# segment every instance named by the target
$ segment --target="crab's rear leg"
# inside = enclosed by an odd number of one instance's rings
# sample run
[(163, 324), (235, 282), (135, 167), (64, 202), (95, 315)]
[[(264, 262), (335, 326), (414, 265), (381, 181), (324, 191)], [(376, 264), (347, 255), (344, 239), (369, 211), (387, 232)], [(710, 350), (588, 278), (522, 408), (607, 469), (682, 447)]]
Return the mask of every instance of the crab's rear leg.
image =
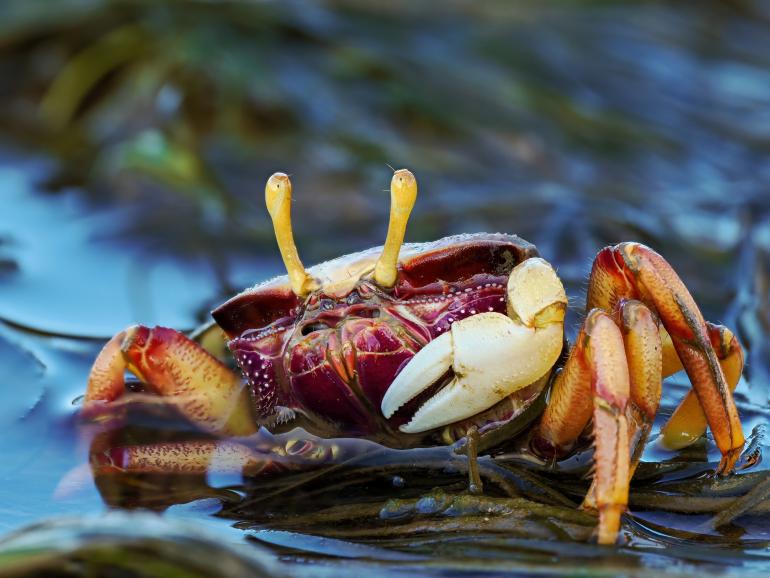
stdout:
[(567, 452), (593, 417), (595, 476), (583, 506), (599, 511), (598, 541), (603, 544), (615, 543), (620, 524), (620, 519), (627, 506), (629, 483), (637, 453), (631, 458), (631, 446), (643, 444), (655, 414), (660, 395), (661, 355), (657, 326), (649, 310), (640, 302), (626, 302), (619, 306), (618, 313), (622, 331), (607, 312), (594, 308), (588, 315), (563, 370), (555, 380), (550, 399), (532, 440), (533, 447), (538, 453), (557, 456)]
[[(660, 336), (657, 318), (645, 305), (637, 300), (620, 301), (615, 312), (615, 321), (621, 331), (628, 369), (629, 385), (629, 400), (626, 411), (626, 417), (628, 422), (630, 458), (628, 478), (629, 483), (639, 462), (657, 412), (661, 396), (661, 376), (663, 363)], [(597, 488), (598, 478), (594, 477), (590, 488), (586, 495), (583, 505), (585, 509), (598, 510)], [(572, 392), (572, 398), (581, 391), (581, 386), (573, 381), (578, 391)], [(597, 451), (595, 455), (596, 459), (607, 459)], [(547, 424), (552, 428), (559, 428), (559, 423)], [(589, 389), (583, 381), (582, 391)], [(572, 427), (572, 435), (578, 428)], [(546, 411), (557, 411), (555, 407)], [(582, 376), (586, 379), (590, 376)]]
[(251, 416), (248, 395), (241, 378), (199, 345), (178, 331), (162, 327), (149, 328), (140, 325), (131, 327), (112, 338), (98, 355), (90, 373), (85, 399), (86, 407), (97, 402), (114, 402), (125, 393), (124, 373), (126, 369), (138, 377), (167, 402), (176, 406), (184, 416), (207, 432), (225, 435), (248, 435), (255, 431), (254, 421)]
[(630, 477), (632, 477), (638, 463), (655, 419), (661, 399), (663, 361), (660, 334), (657, 317), (641, 302), (633, 300), (619, 302), (616, 311), (616, 321), (622, 332), (628, 366), (630, 383), (630, 402), (627, 413), (630, 423), (631, 465)]
[(689, 377), (703, 412), (723, 457), (718, 469), (721, 474), (732, 470), (745, 441), (734, 400), (710, 337), (707, 325), (691, 295), (672, 267), (658, 254), (646, 246), (635, 243), (625, 243), (612, 247), (607, 247), (598, 254), (592, 270), (586, 306), (612, 310), (621, 299), (639, 299), (656, 312), (671, 339), (672, 344)]
[[(690, 390), (661, 430), (661, 440), (665, 447), (676, 450), (692, 444), (706, 432), (707, 422), (695, 391)], [(709, 339), (716, 354), (730, 392), (734, 391), (740, 380), (744, 364), (743, 350), (738, 340), (731, 330), (722, 325), (717, 325), (706, 322)], [(661, 335), (663, 346), (663, 376), (666, 377), (684, 369), (677, 355), (670, 337), (666, 332), (662, 330)]]

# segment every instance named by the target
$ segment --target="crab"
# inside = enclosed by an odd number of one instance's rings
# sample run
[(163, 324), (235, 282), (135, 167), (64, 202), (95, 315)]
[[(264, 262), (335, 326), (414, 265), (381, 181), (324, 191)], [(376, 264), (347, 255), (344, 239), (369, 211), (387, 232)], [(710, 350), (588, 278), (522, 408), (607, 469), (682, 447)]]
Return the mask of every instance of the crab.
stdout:
[[(85, 408), (110, 406), (126, 396), (125, 370), (131, 372), (202, 430), (227, 439), (254, 435), (257, 430), (299, 423), (306, 431), (327, 437), (362, 437), (396, 449), (443, 444), (459, 440), (468, 432), (496, 431), (522, 418), (538, 399), (546, 403), (525, 429), (530, 450), (547, 459), (569, 456), (581, 434), (592, 432), (594, 476), (582, 507), (598, 512), (597, 540), (602, 544), (615, 543), (628, 500), (629, 483), (651, 429), (661, 397), (662, 379), (684, 368), (693, 387), (660, 432), (662, 440), (674, 449), (690, 444), (710, 428), (722, 456), (717, 473), (730, 474), (745, 442), (732, 393), (744, 368), (742, 348), (730, 329), (706, 322), (684, 284), (663, 257), (643, 244), (628, 242), (599, 250), (590, 273), (586, 314), (573, 347), (566, 346), (564, 323), (568, 300), (558, 275), (532, 244), (509, 234), (467, 234), (421, 244), (403, 244), (407, 221), (416, 200), (418, 186), (411, 171), (395, 170), (391, 184), (391, 214), (385, 245), (304, 269), (293, 239), (290, 210), (292, 187), (289, 176), (278, 172), (268, 179), (264, 195), (287, 274), (242, 292), (213, 311), (213, 317), (226, 338), (239, 373), (181, 332), (162, 327), (132, 326), (111, 339), (97, 357), (88, 380)], [(212, 467), (212, 461), (245, 460), (242, 445), (222, 446), (199, 440), (123, 448), (118, 466), (129, 471), (190, 471)]]

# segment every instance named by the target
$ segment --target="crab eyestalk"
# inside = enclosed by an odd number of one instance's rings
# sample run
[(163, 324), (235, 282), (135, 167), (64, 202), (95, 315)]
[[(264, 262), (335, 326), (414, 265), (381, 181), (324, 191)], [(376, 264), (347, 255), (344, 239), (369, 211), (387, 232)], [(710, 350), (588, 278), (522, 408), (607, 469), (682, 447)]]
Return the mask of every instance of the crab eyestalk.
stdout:
[(312, 291), (315, 285), (315, 281), (306, 271), (299, 257), (293, 236), (291, 221), (291, 200), (292, 186), (289, 178), (285, 173), (276, 172), (268, 179), (265, 189), (265, 199), (267, 208), (273, 223), (277, 243), (288, 274), (289, 279), (293, 292), (300, 297), (304, 297)]
[(406, 168), (395, 171), (391, 183), (391, 202), (389, 226), (387, 235), (383, 250), (375, 266), (374, 279), (377, 284), (383, 287), (389, 288), (395, 285), (397, 278), (397, 266), (400, 249), (404, 239), (407, 222), (417, 197), (417, 184), (414, 175)]

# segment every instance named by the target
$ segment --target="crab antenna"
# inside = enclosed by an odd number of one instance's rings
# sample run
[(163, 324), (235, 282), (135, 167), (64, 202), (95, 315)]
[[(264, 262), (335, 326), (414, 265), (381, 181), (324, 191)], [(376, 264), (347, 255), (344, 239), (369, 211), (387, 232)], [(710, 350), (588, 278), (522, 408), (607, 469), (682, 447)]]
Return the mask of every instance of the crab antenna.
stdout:
[(417, 184), (414, 176), (408, 169), (395, 170), (391, 183), (391, 207), (388, 231), (383, 250), (375, 266), (374, 279), (379, 286), (390, 287), (395, 285), (397, 277), (397, 268), (399, 252), (404, 239), (407, 222), (415, 202), (417, 193)]
[(313, 289), (314, 281), (305, 270), (297, 251), (293, 236), (291, 221), (291, 200), (292, 186), (289, 178), (285, 173), (276, 172), (268, 179), (265, 189), (265, 199), (268, 211), (272, 220), (278, 246), (285, 265), (293, 292), (300, 297), (307, 295)]

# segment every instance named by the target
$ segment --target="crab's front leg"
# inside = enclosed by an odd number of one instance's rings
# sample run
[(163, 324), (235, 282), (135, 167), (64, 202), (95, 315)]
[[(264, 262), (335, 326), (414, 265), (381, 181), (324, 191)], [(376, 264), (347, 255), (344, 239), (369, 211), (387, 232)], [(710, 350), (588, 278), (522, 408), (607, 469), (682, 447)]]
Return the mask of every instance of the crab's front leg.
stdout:
[[(159, 327), (134, 326), (112, 337), (97, 357), (90, 373), (83, 409), (85, 415), (97, 416), (110, 411), (126, 392), (124, 377), (126, 369), (141, 379), (165, 403), (173, 406), (192, 422), (206, 432), (223, 436), (245, 436), (257, 431), (251, 413), (248, 394), (240, 377), (211, 355), (198, 344), (175, 330)], [(135, 471), (146, 471), (153, 468), (168, 471), (193, 471), (211, 464), (238, 461), (245, 450), (233, 444), (223, 445), (216, 442), (191, 442), (147, 446), (128, 446), (121, 448), (106, 448), (95, 455), (97, 470), (109, 464), (117, 468)]]
[(225, 435), (248, 435), (256, 430), (250, 410), (248, 395), (241, 378), (199, 345), (178, 331), (162, 327), (133, 326), (111, 338), (97, 357), (90, 373), (85, 398), (86, 411), (100, 402), (116, 402), (125, 392), (124, 374), (127, 370), (138, 377), (167, 402), (176, 406), (188, 419), (208, 432)]
[(451, 370), (452, 377), (448, 384), (419, 408), (413, 418), (400, 429), (408, 433), (418, 433), (463, 420), (486, 410), (507, 396), (533, 383), (550, 371), (560, 355), (563, 345), (563, 324), (567, 301), (563, 286), (551, 266), (541, 258), (531, 258), (517, 265), (510, 274), (507, 286), (507, 315), (493, 312), (478, 314), (453, 323), (450, 331), (431, 341), (400, 372), (387, 391), (382, 402), (382, 412), (390, 418), (400, 407), (437, 382)]
[[(732, 374), (743, 364), (739, 345), (727, 343), (727, 350), (721, 356), (716, 353), (714, 341), (723, 341), (726, 335), (716, 339), (684, 284), (669, 264), (658, 254), (646, 246), (635, 243), (623, 243), (613, 247), (607, 247), (598, 254), (592, 270), (587, 301), (587, 306), (612, 311), (621, 299), (638, 299), (657, 313), (670, 339), (673, 349), (689, 377), (703, 413), (723, 457), (718, 469), (721, 474), (732, 470), (745, 442), (736, 406), (722, 367), (729, 368)], [(699, 413), (691, 410), (688, 414), (680, 413), (679, 426), (696, 432), (702, 421), (698, 422)], [(736, 382), (739, 374), (730, 376)], [(687, 405), (693, 406), (693, 397)], [(669, 438), (674, 436), (669, 429)]]

